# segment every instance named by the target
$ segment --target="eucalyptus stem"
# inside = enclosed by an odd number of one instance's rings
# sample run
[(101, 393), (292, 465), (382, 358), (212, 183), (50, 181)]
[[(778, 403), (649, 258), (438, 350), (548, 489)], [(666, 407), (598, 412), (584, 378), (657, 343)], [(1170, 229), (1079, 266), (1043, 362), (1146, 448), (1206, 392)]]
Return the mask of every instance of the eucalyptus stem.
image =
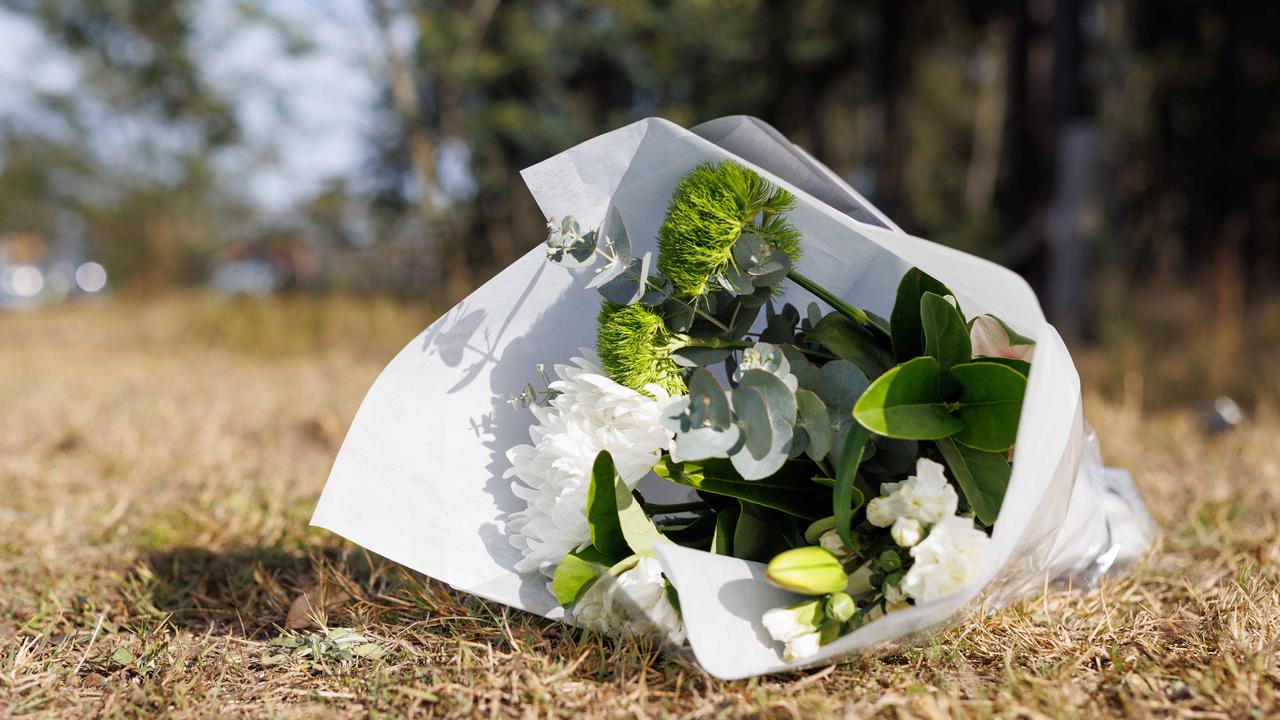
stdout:
[(687, 347), (691, 346), (718, 349), (748, 349), (754, 347), (756, 344), (745, 340), (730, 340), (714, 338), (689, 338), (689, 341), (683, 346)]
[(806, 276), (793, 269), (788, 272), (787, 277), (825, 302), (838, 312), (860, 326), (871, 326), (871, 321), (865, 312), (848, 304)]

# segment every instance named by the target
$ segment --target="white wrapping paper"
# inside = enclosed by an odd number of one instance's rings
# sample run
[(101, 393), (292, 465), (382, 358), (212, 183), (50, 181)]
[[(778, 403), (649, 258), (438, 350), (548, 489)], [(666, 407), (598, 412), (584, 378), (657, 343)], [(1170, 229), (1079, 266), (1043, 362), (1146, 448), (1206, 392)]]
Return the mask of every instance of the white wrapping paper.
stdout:
[[(600, 224), (610, 206), (618, 207), (638, 255), (651, 249), (672, 189), (682, 175), (702, 161), (734, 159), (795, 193), (798, 205), (788, 218), (804, 236), (798, 269), (850, 303), (887, 317), (900, 276), (913, 265), (940, 279), (955, 291), (967, 315), (994, 313), (1037, 344), (1019, 428), (1013, 472), (981, 579), (953, 596), (890, 614), (824, 647), (810, 665), (852, 652), (880, 649), (975, 609), (997, 607), (1043, 588), (1047, 580), (1068, 579), (1085, 584), (1146, 550), (1153, 530), (1126, 472), (1104, 469), (1083, 423), (1079, 379), (1067, 349), (1044, 316), (1034, 293), (1018, 275), (990, 262), (905, 234), (836, 175), (757, 119), (731, 116), (686, 130), (662, 119), (646, 119), (588, 141), (522, 172), (525, 180), (546, 217), (576, 216), (585, 228)], [(371, 550), (466, 592), (554, 618), (562, 615), (542, 576), (513, 572), (520, 553), (507, 542), (506, 517), (523, 507), (503, 476), (508, 448), (527, 442), (531, 414), (506, 405), (506, 397), (536, 379), (535, 364), (565, 362), (581, 347), (593, 346), (598, 298), (584, 287), (591, 275), (549, 265), (539, 245), (479, 289), (407, 345), (376, 380), (353, 422), (311, 521)], [(798, 599), (761, 581), (762, 564), (666, 545), (657, 556), (679, 594), (690, 645), (703, 668), (719, 678), (742, 678), (789, 668), (759, 621), (764, 611)], [(787, 299), (802, 307), (814, 298), (791, 285)]]

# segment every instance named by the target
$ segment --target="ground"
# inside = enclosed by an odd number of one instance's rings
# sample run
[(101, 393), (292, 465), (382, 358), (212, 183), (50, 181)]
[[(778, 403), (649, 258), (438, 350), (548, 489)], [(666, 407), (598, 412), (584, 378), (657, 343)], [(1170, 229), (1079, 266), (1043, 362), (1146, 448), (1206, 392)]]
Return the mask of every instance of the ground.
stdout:
[(1280, 415), (1267, 392), (1250, 404), (1250, 420), (1234, 431), (1209, 436), (1198, 413), (1159, 401), (1186, 393), (1185, 383), (1158, 387), (1159, 359), (1131, 354), (1135, 343), (1076, 353), (1085, 374), (1087, 413), (1103, 437), (1107, 462), (1131, 469), (1164, 533), (1159, 549), (1130, 575), (1088, 594), (1060, 590), (938, 634), (927, 644), (881, 658), (857, 658), (814, 671), (735, 682), (712, 680), (687, 659), (666, 657), (634, 641), (616, 642), (451, 591), (306, 524), (335, 452), (364, 392), (384, 363), (432, 317), (429, 311), (383, 302), (333, 300), (237, 301), (185, 296), (145, 301), (124, 300), (0, 316), (0, 716), (104, 717), (203, 716), (596, 716), (1181, 717), (1266, 717), (1280, 715), (1280, 456), (1275, 454)]

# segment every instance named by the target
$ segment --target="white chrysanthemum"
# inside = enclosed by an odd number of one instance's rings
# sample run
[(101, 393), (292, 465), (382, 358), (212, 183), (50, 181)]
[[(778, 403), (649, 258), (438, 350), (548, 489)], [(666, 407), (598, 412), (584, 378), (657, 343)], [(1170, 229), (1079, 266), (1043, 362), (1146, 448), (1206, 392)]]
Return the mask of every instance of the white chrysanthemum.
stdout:
[(667, 596), (665, 581), (658, 560), (643, 556), (635, 566), (624, 571), (616, 577), (603, 577), (584, 594), (573, 606), (574, 619), (580, 625), (603, 633), (614, 634), (622, 633), (662, 638), (676, 645), (683, 644), (685, 637), (681, 617)]
[(926, 458), (920, 458), (917, 463), (916, 474), (899, 483), (884, 483), (881, 487), (882, 497), (873, 499), (867, 506), (867, 517), (869, 522), (879, 527), (889, 527), (902, 517), (914, 519), (923, 525), (932, 525), (947, 517), (954, 515), (958, 506), (958, 495), (946, 478), (943, 466)]
[(512, 466), (503, 477), (519, 479), (513, 485), (513, 492), (527, 503), (527, 508), (510, 516), (511, 543), (525, 556), (516, 566), (517, 572), (539, 571), (550, 578), (562, 557), (589, 540), (586, 506), (592, 466), (597, 453), (605, 449), (612, 455), (618, 474), (630, 488), (650, 471), (670, 444), (671, 435), (659, 422), (662, 408), (671, 400), (665, 391), (655, 385), (646, 387), (652, 398), (609, 380), (593, 361), (575, 357), (572, 365), (556, 365), (557, 378), (549, 387), (558, 393), (548, 407), (532, 407), (537, 422), (530, 428), (531, 445), (519, 445), (506, 454)]
[(929, 602), (957, 591), (977, 579), (991, 538), (975, 527), (971, 518), (951, 516), (934, 525), (925, 539), (910, 550), (914, 562), (901, 581), (901, 591), (918, 603)]

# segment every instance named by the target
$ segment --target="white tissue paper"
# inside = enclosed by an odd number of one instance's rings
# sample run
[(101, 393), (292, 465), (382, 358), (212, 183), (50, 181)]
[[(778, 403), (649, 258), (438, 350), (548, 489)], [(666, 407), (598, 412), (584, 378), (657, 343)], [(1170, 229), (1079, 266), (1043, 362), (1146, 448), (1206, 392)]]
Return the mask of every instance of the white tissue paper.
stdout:
[[(524, 179), (546, 217), (576, 216), (585, 228), (599, 225), (615, 206), (629, 229), (635, 255), (654, 249), (655, 233), (677, 180), (700, 162), (733, 159), (794, 193), (798, 202), (788, 218), (804, 237), (798, 270), (854, 305), (888, 317), (900, 277), (914, 265), (952, 288), (969, 314), (993, 313), (1037, 343), (1019, 428), (1012, 474), (980, 580), (951, 596), (888, 614), (825, 646), (802, 665), (816, 665), (850, 653), (882, 651), (912, 640), (918, 633), (1035, 594), (1053, 580), (1088, 587), (1103, 574), (1123, 567), (1146, 552), (1155, 530), (1127, 472), (1103, 467), (1096, 438), (1084, 423), (1079, 378), (1069, 353), (1025, 281), (1000, 265), (906, 234), (826, 167), (755, 117), (724, 117), (687, 130), (662, 119), (649, 118), (594, 138), (523, 171)], [(453, 308), (405, 347), (379, 376), (359, 409), (311, 521), (398, 563), (469, 593), (548, 617), (563, 616), (542, 575), (514, 572), (520, 554), (507, 540), (506, 519), (524, 506), (503, 476), (508, 448), (527, 442), (531, 413), (510, 407), (505, 400), (535, 379), (535, 365), (561, 363), (593, 344), (598, 303), (585, 287), (591, 276), (548, 264), (540, 244)], [(760, 622), (765, 610), (798, 602), (798, 597), (765, 584), (762, 564), (665, 544), (656, 550), (664, 572), (678, 592), (689, 643), (701, 666), (720, 679), (742, 678), (791, 668)], [(788, 283), (790, 300), (803, 308), (812, 298)]]

